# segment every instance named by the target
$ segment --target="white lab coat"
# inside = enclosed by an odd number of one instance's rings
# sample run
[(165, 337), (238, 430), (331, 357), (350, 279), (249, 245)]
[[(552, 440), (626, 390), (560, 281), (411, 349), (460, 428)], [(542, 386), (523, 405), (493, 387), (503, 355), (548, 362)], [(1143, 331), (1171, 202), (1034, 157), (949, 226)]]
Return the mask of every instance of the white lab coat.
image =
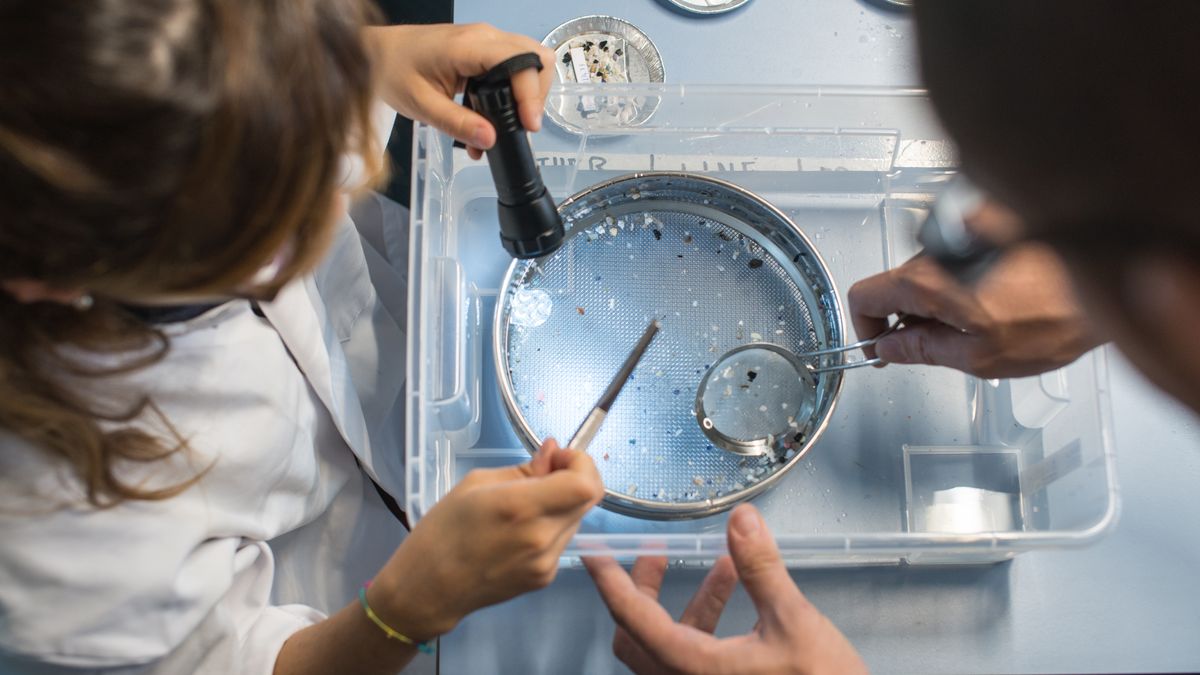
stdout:
[[(178, 496), (163, 501), (131, 501), (103, 511), (79, 506), (82, 491), (70, 468), (0, 431), (0, 672), (58, 673), (103, 670), (107, 673), (270, 673), (279, 648), (290, 635), (354, 599), (357, 587), (376, 572), (403, 538), (403, 531), (366, 480), (364, 472), (403, 503), (403, 405), (407, 243), (403, 209), (373, 198), (340, 223), (329, 254), (315, 273), (289, 285), (256, 317), (245, 302), (231, 302), (188, 322), (167, 326), (173, 348), (164, 361), (130, 375), (79, 384), (98, 388), (107, 400), (127, 400), (148, 389), (173, 425), (189, 440), (188, 452), (149, 465), (120, 467), (121, 475), (148, 485), (168, 485), (208, 467), (199, 483)], [(394, 114), (380, 114), (379, 132), (389, 131)], [(427, 657), (412, 670), (431, 673), (432, 659)], [(46, 495), (61, 496), (62, 509), (45, 501)]]

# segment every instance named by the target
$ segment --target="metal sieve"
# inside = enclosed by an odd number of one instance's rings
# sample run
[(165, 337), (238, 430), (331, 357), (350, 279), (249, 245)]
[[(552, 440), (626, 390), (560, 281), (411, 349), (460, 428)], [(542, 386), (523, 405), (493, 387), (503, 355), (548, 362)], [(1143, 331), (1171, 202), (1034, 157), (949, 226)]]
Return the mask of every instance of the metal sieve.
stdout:
[[(649, 321), (657, 318), (662, 328), (589, 448), (607, 487), (603, 505), (612, 511), (652, 519), (694, 518), (718, 513), (767, 489), (802, 458), (824, 432), (842, 385), (844, 323), (839, 298), (826, 265), (808, 238), (780, 211), (752, 193), (726, 182), (684, 172), (636, 173), (595, 185), (565, 200), (558, 208), (568, 229), (566, 244), (550, 257), (513, 261), (504, 279), (496, 312), (493, 347), (500, 390), (511, 422), (527, 449), (536, 449), (545, 437), (568, 438), (625, 357), (625, 346), (635, 341)], [(699, 388), (725, 353), (757, 342), (801, 360), (811, 381), (806, 405), (794, 421), (793, 443), (772, 445), (756, 455), (735, 454), (715, 445), (701, 426), (696, 407)]]
[(797, 354), (777, 344), (757, 342), (734, 347), (721, 356), (702, 377), (696, 393), (694, 412), (703, 432), (718, 448), (741, 455), (760, 455), (773, 452), (785, 452), (805, 442), (806, 432), (802, 423), (811, 417), (818, 394), (817, 376), (822, 373), (846, 370), (883, 363), (878, 357), (828, 364), (813, 364), (817, 357), (838, 355), (872, 345), (901, 327), (906, 317), (902, 315), (899, 320), (874, 337), (848, 345), (817, 350)]

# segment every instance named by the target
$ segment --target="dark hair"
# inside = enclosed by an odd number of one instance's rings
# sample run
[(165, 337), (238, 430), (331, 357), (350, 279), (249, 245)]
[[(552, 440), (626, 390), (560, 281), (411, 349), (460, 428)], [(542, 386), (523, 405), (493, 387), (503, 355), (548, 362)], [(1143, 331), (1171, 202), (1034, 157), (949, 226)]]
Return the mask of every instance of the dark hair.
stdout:
[[(155, 409), (148, 397), (119, 411), (103, 401), (85, 400), (56, 375), (105, 375), (139, 368), (163, 357), (167, 339), (123, 311), (118, 303), (170, 294), (227, 295), (285, 250), (288, 254), (266, 294), (313, 266), (329, 240), (344, 155), (358, 151), (375, 168), (370, 119), (373, 86), (370, 63), (359, 33), (369, 15), (361, 0), (119, 0), (79, 3), (0, 0), (0, 217), (0, 280), (33, 279), (59, 289), (83, 288), (96, 297), (96, 307), (85, 313), (52, 303), (22, 304), (0, 291), (0, 426), (68, 461), (81, 477), (93, 504), (170, 496), (187, 485), (148, 491), (122, 482), (113, 468), (122, 461), (152, 461), (183, 446), (130, 426), (101, 425), (101, 421), (129, 421)], [(96, 352), (137, 354), (104, 372), (86, 370), (63, 346)]]
[(918, 0), (915, 7), (922, 73), (943, 123), (960, 148), (963, 166), (980, 184), (1022, 214), (1035, 235), (1083, 223), (1094, 223), (1092, 235), (1117, 237), (1145, 222), (1167, 230), (1167, 235), (1196, 240), (1195, 163), (1200, 151), (1200, 139), (1192, 128), (1200, 111), (1196, 103), (1200, 82), (1200, 50), (1194, 32), (1200, 21), (1200, 3), (1190, 0), (1142, 2), (1123, 0), (1008, 0), (1002, 1)]

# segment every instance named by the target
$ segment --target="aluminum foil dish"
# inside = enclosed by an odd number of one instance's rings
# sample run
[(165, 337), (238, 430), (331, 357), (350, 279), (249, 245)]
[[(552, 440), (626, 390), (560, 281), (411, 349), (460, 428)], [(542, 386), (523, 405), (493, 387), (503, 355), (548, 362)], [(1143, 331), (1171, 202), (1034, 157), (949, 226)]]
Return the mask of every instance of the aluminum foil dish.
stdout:
[[(630, 23), (616, 17), (595, 15), (577, 18), (560, 25), (548, 34), (542, 43), (555, 51), (555, 77), (558, 82), (597, 85), (629, 83), (661, 83), (665, 81), (665, 72), (661, 54), (647, 35)], [(658, 106), (657, 98), (613, 96), (600, 94), (577, 97), (550, 96), (545, 107), (551, 120), (568, 131), (578, 133), (585, 129), (617, 129), (644, 124)]]

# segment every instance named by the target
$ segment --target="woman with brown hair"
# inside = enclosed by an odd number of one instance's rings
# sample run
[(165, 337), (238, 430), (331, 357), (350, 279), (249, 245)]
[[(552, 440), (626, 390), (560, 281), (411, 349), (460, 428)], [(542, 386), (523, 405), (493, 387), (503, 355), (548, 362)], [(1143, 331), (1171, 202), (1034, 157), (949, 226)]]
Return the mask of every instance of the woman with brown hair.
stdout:
[[(469, 144), (475, 157), (495, 140), (489, 124), (451, 99), (464, 80), (519, 52), (547, 53), (531, 40), (482, 26), (366, 27), (371, 14), (356, 0), (129, 0), (76, 4), (0, 0), (0, 342), (0, 672), (52, 672), (107, 668), (115, 672), (395, 672), (472, 610), (551, 582), (559, 554), (603, 489), (589, 458), (548, 444), (529, 465), (470, 473), (406, 538), (380, 497), (402, 498), (402, 465), (406, 239), (371, 200), (347, 217), (348, 196), (378, 174), (378, 135), (391, 121), (375, 97), (407, 115), (436, 125)], [(514, 80), (523, 122), (536, 131), (549, 79), (527, 71)]]

